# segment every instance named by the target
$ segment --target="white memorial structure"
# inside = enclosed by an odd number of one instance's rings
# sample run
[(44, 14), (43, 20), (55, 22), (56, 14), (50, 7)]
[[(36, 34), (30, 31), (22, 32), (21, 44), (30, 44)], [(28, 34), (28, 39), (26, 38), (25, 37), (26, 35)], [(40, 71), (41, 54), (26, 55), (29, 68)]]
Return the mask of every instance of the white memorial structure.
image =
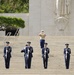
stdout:
[[(0, 14), (0, 16), (5, 16), (18, 17), (23, 19), (24, 21), (25, 19), (25, 23), (26, 27), (24, 29), (20, 29), (20, 35), (23, 36), (27, 36), (29, 35), (34, 36), (38, 35), (41, 30), (44, 30), (47, 35), (50, 36), (62, 36), (60, 35), (65, 36), (73, 36), (74, 34), (74, 0), (29, 0), (29, 14), (20, 13), (20, 14), (15, 13), (11, 14), (12, 13), (6, 13)], [(0, 34), (1, 36), (1, 32)]]

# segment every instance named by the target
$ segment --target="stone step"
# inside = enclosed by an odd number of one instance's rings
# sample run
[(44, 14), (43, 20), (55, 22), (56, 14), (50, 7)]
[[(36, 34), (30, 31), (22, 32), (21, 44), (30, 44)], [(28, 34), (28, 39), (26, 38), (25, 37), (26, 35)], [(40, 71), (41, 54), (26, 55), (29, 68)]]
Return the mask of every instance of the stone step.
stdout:
[[(8, 37), (7, 40), (9, 40), (11, 43), (12, 48), (13, 48), (12, 52), (11, 65), (9, 70), (6, 70), (4, 66), (3, 50), (5, 44), (4, 41), (5, 43), (4, 39), (7, 37), (0, 37), (0, 61), (1, 59), (0, 64), (0, 68), (1, 66), (0, 71), (0, 75), (14, 75), (12, 74), (17, 75), (25, 75), (23, 74), (28, 75), (30, 74), (34, 75), (32, 74), (36, 75), (34, 74), (41, 75), (74, 75), (74, 65), (73, 67), (74, 63), (74, 37), (70, 36), (71, 37), (65, 36), (47, 36), (46, 39), (47, 43), (48, 41), (48, 46), (50, 49), (50, 51), (48, 63), (48, 69), (46, 70), (44, 70), (43, 65), (41, 51), (39, 43), (39, 39), (40, 40), (38, 36), (23, 36), (25, 37), (20, 36), (18, 37)], [(28, 70), (27, 71), (24, 67), (24, 53), (21, 53), (21, 51), (24, 47), (27, 41), (31, 41), (32, 43), (32, 45), (34, 49), (33, 57), (32, 62), (32, 69)], [(71, 52), (72, 50), (70, 65), (70, 69), (68, 70), (65, 69), (65, 63), (64, 59), (63, 50), (65, 46), (65, 45), (63, 44), (68, 43), (70, 44)]]

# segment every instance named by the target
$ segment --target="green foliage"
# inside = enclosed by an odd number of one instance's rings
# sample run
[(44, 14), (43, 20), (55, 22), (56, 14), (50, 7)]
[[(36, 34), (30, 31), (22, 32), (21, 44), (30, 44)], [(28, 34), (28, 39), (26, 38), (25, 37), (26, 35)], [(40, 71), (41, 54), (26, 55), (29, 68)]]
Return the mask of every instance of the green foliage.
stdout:
[(20, 28), (24, 28), (25, 27), (25, 23), (24, 20), (23, 20), (20, 18), (16, 18), (8, 17), (0, 16), (0, 26), (4, 26), (5, 28), (10, 27)]
[(28, 13), (29, 11), (29, 0), (0, 0), (0, 13)]

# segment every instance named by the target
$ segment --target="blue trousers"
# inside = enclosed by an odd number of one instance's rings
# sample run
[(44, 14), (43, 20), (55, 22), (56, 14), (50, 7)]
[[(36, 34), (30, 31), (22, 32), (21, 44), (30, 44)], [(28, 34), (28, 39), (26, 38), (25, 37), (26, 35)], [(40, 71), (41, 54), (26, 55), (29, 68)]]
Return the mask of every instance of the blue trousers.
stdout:
[(25, 67), (26, 69), (30, 69), (31, 67), (31, 63), (32, 57), (27, 58), (26, 56), (25, 59)]
[(44, 69), (47, 69), (48, 65), (48, 58), (45, 59), (44, 57), (43, 60)]
[(8, 59), (5, 58), (5, 67), (7, 69), (9, 69), (10, 65), (10, 58), (6, 58)]
[(40, 47), (43, 48), (44, 48), (44, 45), (45, 41), (46, 40), (42, 39), (40, 41)]
[(66, 69), (69, 69), (70, 58), (70, 54), (69, 56), (68, 54), (67, 59), (65, 59), (65, 63)]

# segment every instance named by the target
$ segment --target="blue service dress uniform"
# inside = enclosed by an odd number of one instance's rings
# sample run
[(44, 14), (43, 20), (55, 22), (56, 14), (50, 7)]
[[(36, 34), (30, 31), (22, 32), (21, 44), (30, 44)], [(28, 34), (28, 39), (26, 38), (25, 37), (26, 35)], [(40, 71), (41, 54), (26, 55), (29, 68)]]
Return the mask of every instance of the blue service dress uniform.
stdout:
[(31, 47), (27, 47), (20, 52), (24, 52), (25, 64), (25, 68), (31, 69), (29, 68), (31, 68), (31, 64), (33, 55), (32, 52), (33, 54), (33, 47), (29, 46)]
[(48, 61), (49, 55), (48, 55), (50, 51), (49, 52), (49, 48), (42, 48), (42, 55), (44, 68), (47, 69), (48, 65)]
[(64, 53), (65, 63), (66, 69), (69, 69), (70, 58), (71, 50), (70, 48), (64, 48)]
[(5, 63), (5, 67), (7, 70), (10, 66), (10, 61), (12, 49), (12, 47), (8, 46), (6, 47), (4, 47), (4, 55)]

